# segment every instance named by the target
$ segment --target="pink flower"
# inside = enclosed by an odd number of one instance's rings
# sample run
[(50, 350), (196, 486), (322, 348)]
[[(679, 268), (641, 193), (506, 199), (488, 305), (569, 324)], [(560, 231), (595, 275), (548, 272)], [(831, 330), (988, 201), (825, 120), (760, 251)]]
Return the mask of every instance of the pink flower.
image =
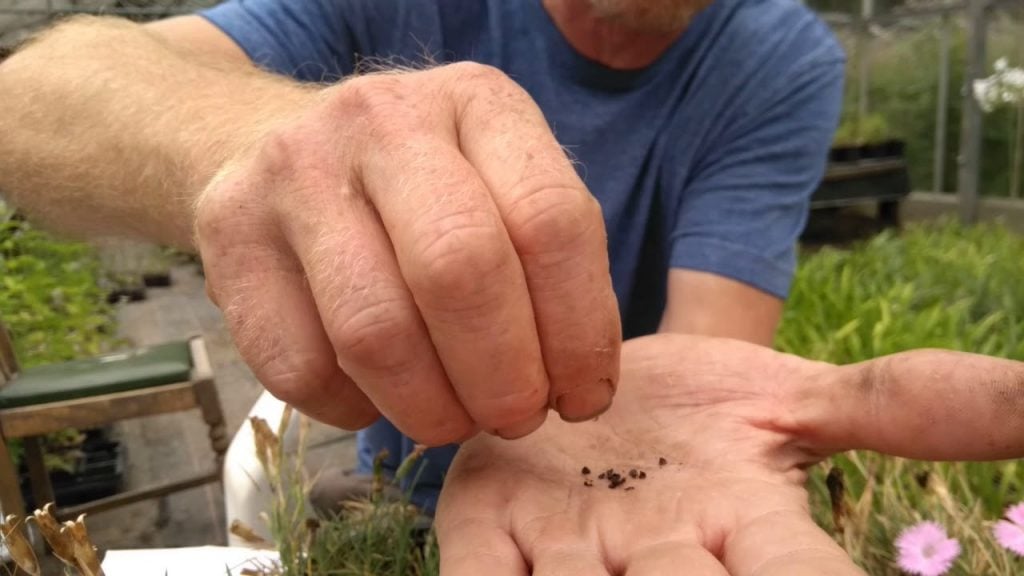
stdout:
[(1024, 557), (1024, 501), (1007, 509), (1005, 513), (1006, 520), (1002, 520), (996, 523), (993, 529), (993, 535), (1000, 545), (1018, 555)]
[(921, 576), (940, 576), (947, 573), (961, 552), (960, 543), (954, 538), (950, 538), (944, 528), (935, 522), (922, 522), (904, 530), (896, 540), (895, 544), (898, 550), (898, 565), (906, 573)]

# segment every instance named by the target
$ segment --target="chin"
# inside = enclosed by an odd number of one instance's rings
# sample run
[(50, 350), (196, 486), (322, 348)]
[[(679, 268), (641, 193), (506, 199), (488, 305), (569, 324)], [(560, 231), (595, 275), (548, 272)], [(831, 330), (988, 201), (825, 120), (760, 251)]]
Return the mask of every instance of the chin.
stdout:
[(663, 32), (673, 32), (685, 28), (694, 15), (711, 4), (712, 0), (588, 0), (597, 15), (601, 18), (611, 20), (628, 27), (640, 30)]

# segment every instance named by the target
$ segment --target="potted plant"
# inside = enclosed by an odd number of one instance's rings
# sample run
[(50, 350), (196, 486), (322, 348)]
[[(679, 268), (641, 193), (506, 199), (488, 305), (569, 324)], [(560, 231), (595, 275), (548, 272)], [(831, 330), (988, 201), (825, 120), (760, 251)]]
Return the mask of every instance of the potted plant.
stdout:
[[(64, 506), (75, 505), (116, 494), (122, 489), (124, 477), (124, 460), (120, 443), (110, 438), (108, 429), (96, 429), (83, 432), (71, 429), (48, 436), (44, 444), (44, 456), (56, 501)], [(32, 492), (26, 463), (22, 460), (19, 467), (19, 480), (22, 496), (28, 508), (41, 507), (44, 503), (36, 503)]]
[(886, 120), (881, 114), (870, 114), (860, 120), (858, 128), (858, 140), (861, 146), (861, 157), (869, 159), (883, 158), (889, 156), (888, 144), (890, 140), (890, 130)]
[(857, 141), (857, 135), (856, 124), (850, 120), (844, 120), (838, 128), (835, 133), (832, 146), (830, 152), (830, 160), (837, 163), (854, 162), (860, 159), (860, 150)]

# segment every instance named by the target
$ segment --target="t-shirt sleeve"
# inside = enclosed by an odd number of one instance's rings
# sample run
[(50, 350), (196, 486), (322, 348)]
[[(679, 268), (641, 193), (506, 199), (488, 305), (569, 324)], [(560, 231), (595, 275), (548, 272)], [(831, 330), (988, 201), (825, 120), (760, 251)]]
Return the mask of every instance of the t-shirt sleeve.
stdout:
[(351, 12), (358, 10), (361, 3), (326, 0), (230, 0), (198, 13), (233, 39), (255, 64), (271, 71), (307, 81), (330, 81), (352, 72), (354, 56), (357, 48), (348, 19), (359, 16)]
[(739, 281), (781, 298), (787, 297), (796, 263), (796, 242), (806, 223), (810, 200), (823, 174), (828, 151), (841, 109), (844, 75), (844, 60), (840, 57), (828, 61), (819, 61), (795, 71), (775, 85), (780, 87), (748, 110), (709, 146), (705, 155), (696, 165), (677, 213), (670, 244), (670, 266), (713, 273)]
[(198, 13), (219, 28), (237, 43), (255, 64), (274, 72), (310, 82), (332, 82), (354, 72), (359, 64), (359, 58), (380, 59), (379, 64), (416, 64), (404, 57), (414, 52), (417, 59), (436, 50), (439, 39), (438, 8), (428, 3), (393, 0), (229, 0)]

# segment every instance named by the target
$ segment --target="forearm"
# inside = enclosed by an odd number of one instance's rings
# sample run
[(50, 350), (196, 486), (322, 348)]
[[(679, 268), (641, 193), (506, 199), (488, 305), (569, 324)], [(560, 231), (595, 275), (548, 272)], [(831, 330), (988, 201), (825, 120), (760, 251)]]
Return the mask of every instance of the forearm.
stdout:
[(777, 298), (745, 284), (710, 273), (679, 269), (670, 270), (668, 301), (659, 331), (738, 339), (770, 347), (782, 315), (783, 302)]
[(133, 235), (184, 248), (191, 248), (193, 203), (212, 176), (226, 163), (249, 148), (278, 123), (293, 116), (316, 98), (319, 90), (244, 66), (224, 63), (171, 46), (139, 25), (113, 19), (78, 18), (46, 32), (0, 64), (0, 190), (8, 201), (55, 230), (74, 235)]

